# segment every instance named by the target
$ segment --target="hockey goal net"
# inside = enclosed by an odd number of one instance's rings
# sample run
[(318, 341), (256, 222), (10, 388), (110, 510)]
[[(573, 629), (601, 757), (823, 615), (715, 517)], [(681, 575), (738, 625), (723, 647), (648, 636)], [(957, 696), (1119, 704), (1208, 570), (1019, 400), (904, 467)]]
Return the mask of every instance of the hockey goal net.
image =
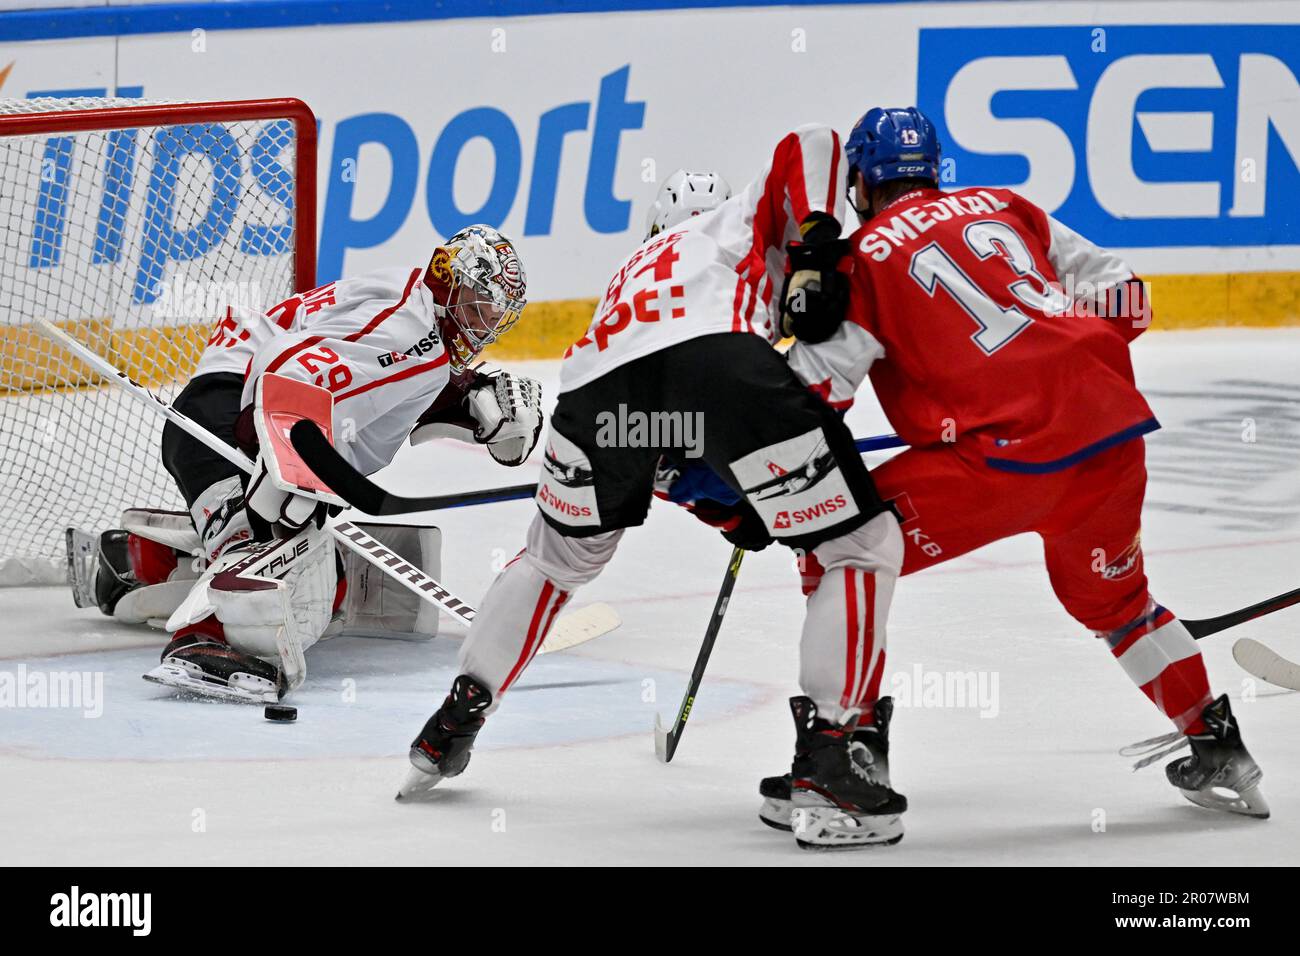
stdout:
[(316, 123), (306, 104), (290, 99), (211, 103), (171, 103), (126, 99), (0, 99), (0, 492), (0, 585), (57, 583), (65, 578), (64, 530), (73, 525), (97, 532), (116, 525), (125, 506), (184, 507), (158, 456), (161, 421), (41, 335), (31, 320), (48, 318), (167, 400), (180, 391), (228, 304), (266, 308), (314, 284)]

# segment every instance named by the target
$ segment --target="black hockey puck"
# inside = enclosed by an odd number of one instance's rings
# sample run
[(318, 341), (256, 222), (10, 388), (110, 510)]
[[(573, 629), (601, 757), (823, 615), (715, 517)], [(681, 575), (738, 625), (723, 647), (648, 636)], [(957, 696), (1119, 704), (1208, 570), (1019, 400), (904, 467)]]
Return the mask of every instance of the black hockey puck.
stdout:
[(268, 720), (278, 722), (292, 722), (297, 720), (297, 711), (296, 707), (279, 704), (272, 704), (266, 706), (264, 710), (264, 717)]

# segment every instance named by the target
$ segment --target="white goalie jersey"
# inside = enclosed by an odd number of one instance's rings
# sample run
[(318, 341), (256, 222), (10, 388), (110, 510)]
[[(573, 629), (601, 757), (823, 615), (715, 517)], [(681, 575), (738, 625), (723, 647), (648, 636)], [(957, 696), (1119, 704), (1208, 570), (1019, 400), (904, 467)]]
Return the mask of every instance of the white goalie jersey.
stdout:
[(330, 283), (292, 297), (263, 312), (230, 308), (216, 327), (198, 365), (195, 375), (225, 371), (246, 376), (242, 404), (251, 404), (258, 375), (269, 371), (327, 388), (334, 397), (334, 429), (338, 450), (361, 472), (372, 473), (387, 465), (407, 438), (417, 420), (450, 381), (449, 356), (439, 334), (432, 291), (421, 281), (422, 268), (382, 270)]

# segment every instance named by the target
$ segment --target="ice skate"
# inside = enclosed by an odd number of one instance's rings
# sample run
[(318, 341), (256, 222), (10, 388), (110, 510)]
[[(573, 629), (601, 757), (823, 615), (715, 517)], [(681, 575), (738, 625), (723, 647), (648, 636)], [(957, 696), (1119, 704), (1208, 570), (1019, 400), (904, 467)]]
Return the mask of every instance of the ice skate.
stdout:
[(1191, 802), (1201, 807), (1264, 819), (1270, 815), (1269, 807), (1259, 789), (1262, 772), (1244, 745), (1226, 694), (1206, 706), (1201, 715), (1207, 730), (1200, 734), (1186, 735), (1193, 753), (1169, 763), (1166, 767), (1167, 779)]
[(177, 636), (163, 650), (161, 664), (142, 676), (145, 680), (172, 688), (183, 694), (246, 703), (275, 703), (282, 697), (286, 686), (280, 671), (275, 665), (235, 650), (224, 639), (201, 633), (190, 633)]
[(816, 705), (807, 696), (790, 699), (796, 726), (796, 752), (792, 767), (790, 824), (799, 846), (804, 849), (854, 849), (872, 845), (899, 843), (903, 835), (901, 815), (907, 808), (907, 799), (873, 777), (871, 768), (875, 759), (867, 742), (853, 739), (851, 726), (836, 725), (817, 716)]
[[(862, 761), (873, 781), (885, 787), (890, 787), (888, 756), (889, 749), (888, 734), (893, 711), (893, 698), (887, 696), (879, 699), (873, 708), (874, 724), (857, 728), (851, 735), (851, 742), (863, 746), (852, 751)], [(792, 829), (790, 820), (793, 807), (791, 794), (792, 774), (788, 773), (764, 778), (760, 783), (759, 793), (764, 799), (759, 811), (759, 820), (772, 828), (788, 832)]]
[(411, 767), (397, 795), (396, 800), (418, 800), (424, 798), (444, 779), (456, 776), (463, 772), (469, 761), (474, 740), (485, 721), (479, 714), (492, 704), (491, 694), (466, 674), (456, 678), (450, 693), (442, 705), (428, 721), (412, 744), (409, 756)]

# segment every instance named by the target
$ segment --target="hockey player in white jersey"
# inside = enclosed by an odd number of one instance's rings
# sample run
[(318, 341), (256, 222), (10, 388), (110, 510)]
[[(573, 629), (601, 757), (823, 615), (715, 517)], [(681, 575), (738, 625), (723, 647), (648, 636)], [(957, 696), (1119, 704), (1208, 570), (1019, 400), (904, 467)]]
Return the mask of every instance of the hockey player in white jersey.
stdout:
[(691, 218), (713, 210), (731, 197), (731, 188), (724, 178), (716, 172), (696, 172), (679, 169), (666, 178), (660, 187), (647, 215), (646, 240)]
[[(196, 693), (237, 699), (274, 700), (285, 691), (275, 639), (287, 616), (308, 647), (333, 624), (388, 634), (433, 632), (437, 612), (378, 574), (349, 594), (348, 579), (369, 570), (363, 561), (337, 554), (329, 537), (316, 532), (326, 517), (327, 505), (277, 486), (276, 449), (258, 441), (255, 421), (277, 412), (258, 385), (282, 377), (327, 388), (332, 396), (335, 446), (357, 469), (370, 474), (388, 464), (402, 445), (446, 436), (484, 445), (495, 460), (508, 466), (522, 464), (536, 443), (542, 423), (540, 386), (530, 378), (470, 368), (478, 353), (517, 322), (525, 301), (525, 271), (511, 242), (489, 226), (470, 226), (437, 247), (427, 267), (384, 270), (333, 282), (289, 298), (263, 313), (229, 309), (212, 334), (193, 378), (175, 402), (177, 409), (257, 460), (251, 479), (170, 422), (163, 431), (162, 458), (189, 507), (189, 515), (141, 510), (127, 513), (128, 527), (100, 556), (100, 608), (133, 619), (170, 614), (171, 639), (150, 679)], [(227, 570), (272, 540), (300, 537), (309, 544), (282, 580), (289, 599), (251, 586)], [(369, 530), (413, 563), (436, 573), (436, 541), (427, 530), (381, 526)], [(177, 551), (198, 550), (199, 579), (177, 564)], [(177, 589), (187, 593), (176, 607)]]
[[(545, 466), (525, 550), (491, 585), (460, 653), (460, 671), (448, 696), (411, 745), (411, 773), (399, 796), (412, 798), (465, 769), (476, 733), (534, 656), (557, 614), (574, 590), (593, 579), (612, 557), (623, 531), (646, 518), (661, 455), (703, 460), (739, 495), (728, 538), (763, 545), (770, 539), (812, 552), (830, 569), (809, 601), (801, 643), (800, 695), (791, 700), (800, 746), (818, 750), (814, 782), (826, 792), (828, 810), (845, 816), (866, 842), (897, 842), (906, 799), (863, 773), (847, 736), (857, 713), (843, 705), (843, 631), (826, 625), (853, 596), (854, 571), (868, 571), (879, 585), (875, 606), (880, 624), (903, 553), (899, 525), (881, 501), (840, 417), (798, 378), (774, 346), (785, 333), (815, 344), (839, 327), (847, 300), (846, 243), (839, 238), (845, 161), (838, 136), (827, 127), (808, 126), (782, 137), (763, 173), (741, 193), (708, 212), (650, 237), (615, 272), (587, 332), (564, 354), (559, 402), (545, 444)], [(613, 412), (629, 418), (702, 421), (702, 441), (692, 442), (683, 431), (647, 443), (632, 433), (610, 436), (598, 421)]]

